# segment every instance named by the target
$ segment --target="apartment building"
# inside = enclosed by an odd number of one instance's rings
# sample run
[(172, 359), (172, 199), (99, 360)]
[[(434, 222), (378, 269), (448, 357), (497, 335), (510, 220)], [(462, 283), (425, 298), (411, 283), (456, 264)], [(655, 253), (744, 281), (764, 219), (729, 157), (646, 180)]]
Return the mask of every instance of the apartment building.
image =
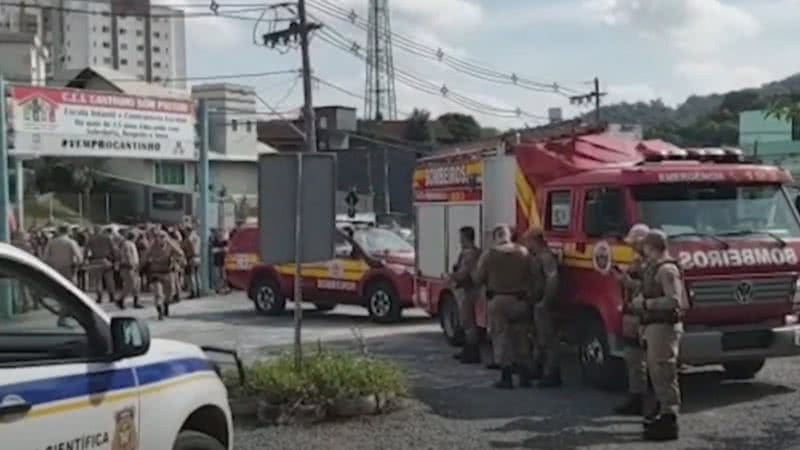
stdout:
[(109, 0), (105, 2), (96, 0), (29, 0), (14, 6), (6, 4), (0, 6), (0, 32), (22, 32), (35, 34), (39, 36), (51, 55), (51, 61), (47, 68), (50, 76), (70, 70), (77, 70), (92, 66), (106, 67), (122, 72), (140, 80), (182, 89), (186, 87), (186, 41), (183, 11), (163, 6), (151, 5), (150, 0)]

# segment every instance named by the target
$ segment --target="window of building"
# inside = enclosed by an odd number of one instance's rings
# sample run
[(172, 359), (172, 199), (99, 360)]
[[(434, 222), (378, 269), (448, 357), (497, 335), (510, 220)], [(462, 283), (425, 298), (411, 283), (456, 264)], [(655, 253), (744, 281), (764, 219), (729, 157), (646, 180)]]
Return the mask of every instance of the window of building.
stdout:
[(128, 65), (128, 60), (124, 58), (123, 57), (120, 61), (120, 65)]
[(159, 68), (161, 67), (161, 63), (159, 61), (155, 61), (154, 63), (153, 61), (153, 67), (155, 68)]
[(184, 185), (186, 181), (185, 164), (178, 162), (157, 162), (155, 166), (155, 180), (156, 184), (167, 185)]
[(583, 227), (588, 238), (604, 238), (612, 236), (623, 237), (628, 227), (626, 221), (625, 200), (622, 190), (614, 188), (595, 188), (587, 191), (585, 195), (583, 219)]
[(120, 47), (123, 50), (127, 50), (128, 48), (128, 47), (127, 43), (122, 43), (121, 42)]
[(93, 32), (96, 32), (97, 31), (97, 27), (95, 26), (93, 26), (92, 29)]
[(153, 52), (156, 53), (160, 53), (160, 47), (156, 46), (153, 47)]
[(144, 61), (142, 60), (138, 60), (137, 62), (137, 66), (142, 67), (144, 66)]
[(232, 131), (237, 131), (238, 127), (238, 123), (236, 119), (232, 119), (231, 123), (231, 127)]
[(106, 57), (103, 59), (103, 63), (107, 65), (111, 65), (112, 63), (112, 61), (110, 57)]
[(169, 47), (164, 47), (164, 53), (169, 53)]
[(68, 55), (67, 58), (67, 62), (71, 62), (71, 56)]
[(138, 45), (137, 48), (138, 51), (144, 51), (144, 46), (142, 45)]
[(252, 122), (249, 120), (247, 120), (246, 123), (246, 131), (247, 133), (251, 133), (252, 131)]
[(95, 57), (97, 56), (93, 57), (93, 64), (97, 64), (97, 57)]
[(169, 36), (169, 34), (167, 33), (166, 34), (165, 32), (164, 37), (166, 40)]
[(102, 32), (106, 33), (110, 32), (110, 27), (106, 26), (103, 26), (102, 28)]
[(548, 230), (563, 231), (568, 230), (571, 224), (571, 192), (567, 190), (550, 192), (548, 196), (546, 220), (546, 225)]
[(153, 33), (153, 36), (156, 38), (160, 38), (160, 32), (157, 31)]
[(136, 16), (136, 20), (140, 22), (143, 22), (143, 18), (142, 16), (138, 16), (137, 18)]
[(128, 31), (124, 28), (120, 28), (119, 30), (119, 34), (122, 35), (126, 34), (127, 32)]
[(96, 47), (97, 42), (95, 41), (93, 41), (93, 47), (97, 48)]
[(137, 30), (136, 33), (137, 36), (139, 37), (143, 36), (143, 31), (141, 30)]
[[(66, 31), (70, 31), (70, 26), (68, 23), (65, 27)], [(45, 19), (45, 22), (47, 22), (47, 19)]]
[(110, 48), (110, 43), (108, 42), (103, 42), (102, 45), (103, 48)]
[(66, 40), (66, 47), (67, 47), (69, 48), (71, 44), (72, 43), (68, 40), (67, 42)]
[(153, 82), (157, 83), (162, 81), (162, 78), (160, 76), (156, 76), (154, 77), (153, 78)]

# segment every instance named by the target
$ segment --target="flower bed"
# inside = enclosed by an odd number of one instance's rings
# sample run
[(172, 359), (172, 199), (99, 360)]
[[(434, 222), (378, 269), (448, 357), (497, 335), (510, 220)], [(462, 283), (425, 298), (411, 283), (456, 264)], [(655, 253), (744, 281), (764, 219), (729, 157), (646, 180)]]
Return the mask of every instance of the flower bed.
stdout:
[(303, 370), (297, 372), (294, 359), (290, 353), (265, 362), (257, 362), (246, 368), (246, 384), (240, 387), (236, 378), (226, 374), (232, 410), (236, 416), (256, 416), (263, 424), (280, 424), (300, 422), (311, 423), (326, 419), (350, 417), (388, 412), (400, 407), (402, 397), (407, 394), (407, 379), (404, 371), (392, 363), (363, 355), (320, 351), (303, 359)]

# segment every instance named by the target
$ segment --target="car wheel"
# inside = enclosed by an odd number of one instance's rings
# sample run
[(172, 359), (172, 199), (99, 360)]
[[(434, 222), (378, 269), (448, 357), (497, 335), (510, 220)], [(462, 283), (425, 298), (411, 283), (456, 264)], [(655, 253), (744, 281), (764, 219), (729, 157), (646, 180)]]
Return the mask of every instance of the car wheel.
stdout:
[(256, 310), (261, 313), (267, 315), (277, 315), (282, 314), (285, 310), (286, 304), (286, 300), (282, 293), (278, 284), (272, 277), (258, 279), (253, 288), (253, 293), (252, 297)]
[(447, 342), (454, 346), (459, 346), (464, 344), (464, 331), (461, 325), (460, 321), (458, 305), (453, 295), (445, 292), (442, 296), (439, 306), (439, 314), (440, 324)]
[(380, 323), (393, 323), (400, 320), (402, 313), (402, 309), (396, 291), (392, 285), (387, 282), (380, 281), (371, 283), (366, 290), (365, 299), (370, 318), (375, 322)]
[(224, 445), (212, 437), (200, 432), (187, 430), (187, 431), (180, 431), (172, 450), (226, 450)]
[(315, 307), (317, 311), (323, 312), (327, 312), (332, 310), (336, 308), (336, 304), (319, 303), (314, 303)]
[(578, 354), (582, 377), (585, 383), (591, 386), (605, 390), (619, 390), (624, 388), (626, 384), (626, 373), (624, 359), (611, 356), (606, 329), (600, 318), (594, 314), (589, 314), (581, 328), (578, 340)]
[(736, 380), (745, 380), (754, 378), (760, 370), (765, 366), (765, 359), (756, 359), (758, 360), (742, 361), (734, 361), (723, 363), (724, 372), (725, 378)]

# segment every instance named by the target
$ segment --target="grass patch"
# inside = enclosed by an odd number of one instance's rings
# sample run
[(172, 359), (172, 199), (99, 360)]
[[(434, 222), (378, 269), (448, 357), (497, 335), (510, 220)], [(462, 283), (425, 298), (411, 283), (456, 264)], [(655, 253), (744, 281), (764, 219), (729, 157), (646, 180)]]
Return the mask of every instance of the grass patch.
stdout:
[(329, 404), (336, 400), (346, 398), (357, 398), (373, 395), (390, 393), (404, 396), (408, 391), (407, 375), (401, 368), (390, 362), (363, 355), (341, 352), (320, 351), (304, 358), (303, 370), (299, 372), (295, 370), (293, 354), (284, 354), (268, 361), (258, 362), (245, 368), (246, 382), (245, 386), (239, 386), (238, 376), (234, 373), (224, 373), (224, 380), (228, 386), (242, 396), (257, 396), (263, 398), (276, 405), (297, 404)]

